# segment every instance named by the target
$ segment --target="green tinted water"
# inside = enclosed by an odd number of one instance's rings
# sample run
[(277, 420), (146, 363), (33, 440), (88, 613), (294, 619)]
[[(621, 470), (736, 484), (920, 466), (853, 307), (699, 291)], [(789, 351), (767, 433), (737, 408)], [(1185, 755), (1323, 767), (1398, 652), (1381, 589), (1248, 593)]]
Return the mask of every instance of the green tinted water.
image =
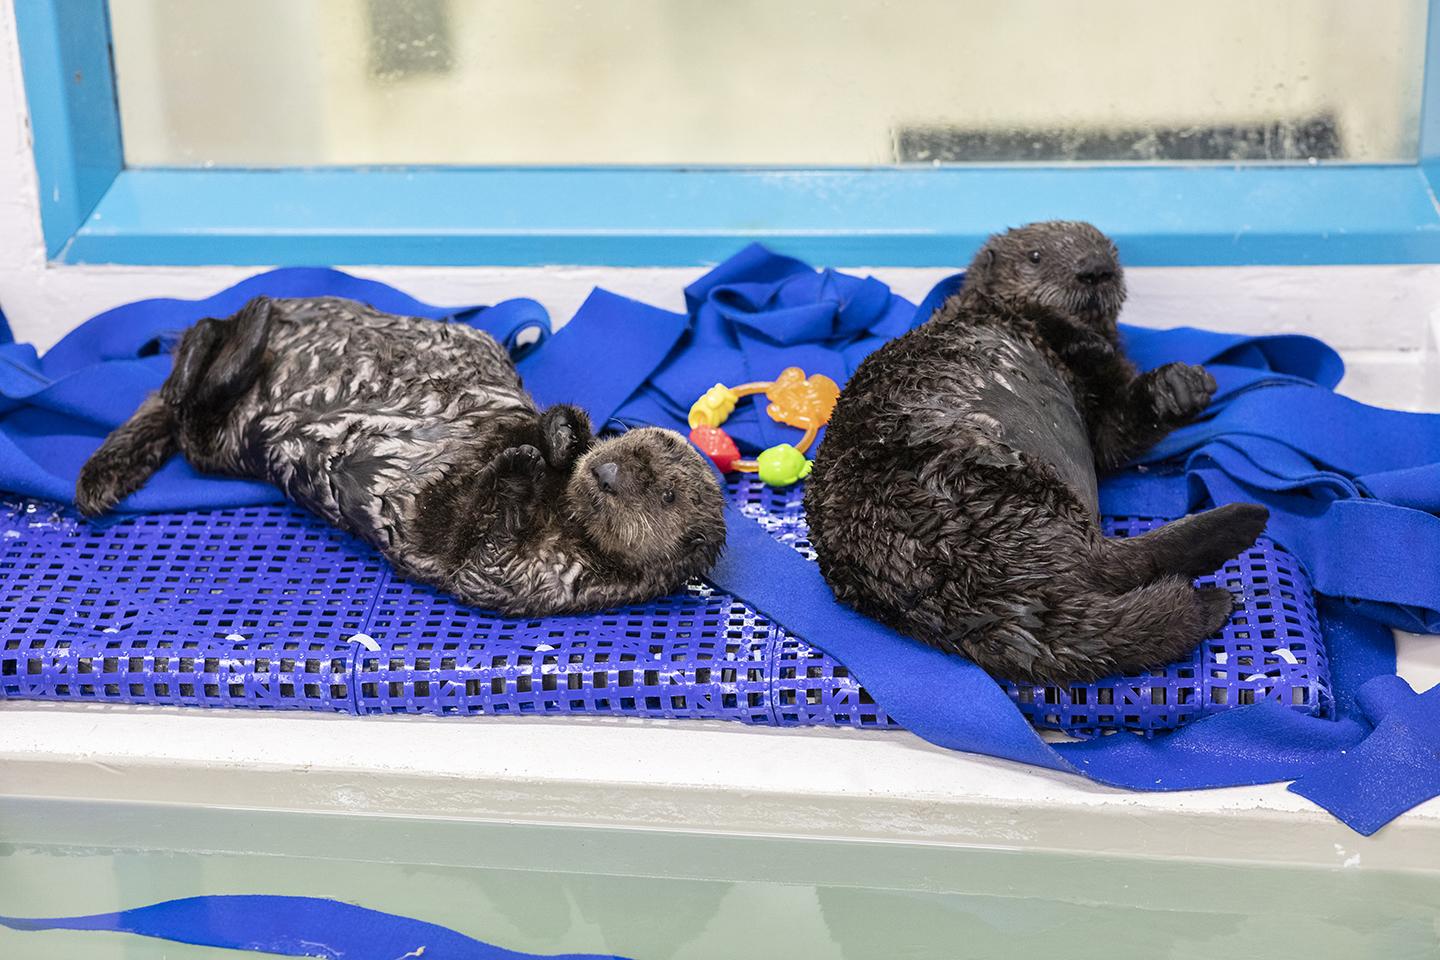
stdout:
[[(869, 960), (1051, 957), (1126, 960), (1133, 957), (1415, 958), (1440, 956), (1440, 875), (1107, 858), (896, 844), (737, 837), (125, 805), (0, 800), (0, 914), (52, 916), (104, 912), (200, 894), (258, 893), (329, 897), (437, 923), (498, 946), (535, 953), (604, 952), (642, 960), (722, 960), (783, 958)], [(2, 960), (168, 960), (260, 956), (102, 932), (0, 930)]]

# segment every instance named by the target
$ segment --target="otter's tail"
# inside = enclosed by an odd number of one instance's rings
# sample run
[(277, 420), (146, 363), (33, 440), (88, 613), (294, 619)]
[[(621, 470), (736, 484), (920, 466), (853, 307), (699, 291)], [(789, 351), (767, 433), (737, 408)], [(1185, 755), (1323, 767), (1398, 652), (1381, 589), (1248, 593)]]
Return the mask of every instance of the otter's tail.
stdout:
[(75, 497), (77, 506), (84, 515), (97, 516), (114, 508), (124, 498), (137, 490), (177, 449), (180, 411), (188, 421), (201, 424), (215, 421), (256, 381), (263, 363), (270, 325), (272, 301), (258, 296), (229, 320), (203, 319), (187, 330), (176, 350), (173, 370), (158, 392), (147, 397), (127, 421), (111, 433), (80, 470)]
[(1045, 672), (1075, 680), (1092, 680), (1117, 672), (1136, 672), (1161, 666), (1188, 656), (1198, 643), (1217, 632), (1229, 618), (1234, 606), (1233, 596), (1222, 587), (1194, 588), (1192, 579), (1213, 573), (1253, 544), (1268, 520), (1268, 510), (1256, 504), (1231, 504), (1185, 518), (1135, 538), (1106, 540), (1092, 559), (1058, 578), (1050, 592), (1051, 607), (1046, 616), (1047, 633), (1062, 640), (1050, 651), (1056, 662)]

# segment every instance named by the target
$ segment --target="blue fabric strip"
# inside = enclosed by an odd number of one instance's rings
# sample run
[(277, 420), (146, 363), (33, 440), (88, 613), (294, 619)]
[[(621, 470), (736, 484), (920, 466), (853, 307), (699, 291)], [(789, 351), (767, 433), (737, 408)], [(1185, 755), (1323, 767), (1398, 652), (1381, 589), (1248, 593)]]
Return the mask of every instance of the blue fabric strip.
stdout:
[[(1247, 337), (1187, 329), (1159, 331), (1125, 327), (1127, 346), (1142, 369), (1177, 360), (1207, 363), (1222, 388), (1205, 420), (1176, 433), (1138, 465), (1105, 479), (1101, 507), (1109, 514), (1172, 516), (1215, 503), (1257, 499), (1272, 508), (1269, 533), (1304, 561), (1322, 595), (1340, 720), (1318, 720), (1265, 704), (1233, 710), (1152, 740), (1120, 735), (1051, 748), (1040, 740), (992, 680), (971, 664), (907, 640), (834, 603), (817, 570), (733, 511), (728, 518), (729, 545), (714, 582), (846, 663), (890, 715), (935, 744), (1070, 771), (1110, 784), (1148, 790), (1240, 784), (1304, 778), (1306, 794), (1364, 830), (1440, 789), (1412, 735), (1430, 694), (1381, 718), (1361, 705), (1366, 692), (1395, 672), (1388, 624), (1440, 632), (1440, 489), (1440, 418), (1367, 408), (1330, 392), (1344, 372), (1337, 353), (1315, 339), (1301, 336)], [(938, 284), (918, 310), (873, 279), (822, 271), (751, 245), (687, 289), (683, 316), (598, 290), (550, 343), (519, 361), (525, 380), (540, 402), (580, 402), (601, 422), (651, 423), (683, 430), (689, 404), (712, 384), (771, 378), (789, 364), (845, 381), (868, 351), (925, 318), (963, 282), (958, 275)], [(75, 473), (86, 455), (168, 371), (162, 340), (201, 316), (229, 314), (252, 295), (349, 295), (388, 310), (475, 322), (505, 338), (546, 318), (531, 300), (463, 310), (427, 306), (379, 284), (331, 271), (285, 270), (260, 275), (204, 301), (147, 301), (110, 310), (76, 330), (43, 358), (18, 343), (0, 349), (0, 489), (69, 501)], [(177, 460), (125, 505), (132, 510), (187, 509), (267, 502), (278, 497), (265, 485), (197, 476)], [(1352, 756), (1375, 728), (1377, 757), (1410, 750), (1404, 788), (1378, 798), (1360, 782), (1372, 774)], [(795, 436), (746, 403), (725, 426), (750, 451)]]
[(1381, 677), (1361, 689), (1360, 704), (1375, 726), (1374, 732), (1350, 750), (1303, 773), (1289, 789), (1326, 808), (1357, 831), (1368, 836), (1405, 811), (1440, 794), (1440, 684), (1419, 695), (1397, 676)]
[[(1053, 746), (1044, 742), (989, 675), (966, 660), (904, 638), (885, 627), (835, 603), (816, 565), (775, 540), (733, 506), (726, 520), (731, 542), (709, 579), (720, 589), (738, 596), (776, 622), (818, 644), (852, 670), (879, 704), (907, 729), (940, 746), (1071, 772), (1111, 785), (1144, 790), (1174, 790), (1270, 782), (1296, 777), (1362, 741), (1368, 726), (1353, 718), (1339, 721), (1303, 716), (1272, 703), (1210, 716), (1171, 734), (1150, 739), (1121, 735)], [(1394, 669), (1393, 648), (1388, 631), (1343, 608), (1327, 608), (1325, 626), (1332, 660), (1344, 664), (1343, 679), (1353, 690)]]
[(0, 924), (15, 930), (87, 930), (126, 933), (184, 943), (294, 957), (322, 957), (331, 960), (402, 960), (406, 958), (435, 958), (439, 960), (540, 960), (541, 956), (561, 960), (626, 960), (613, 954), (579, 954), (545, 955), (516, 952), (491, 945), (438, 925), (333, 900), (302, 897), (263, 895), (214, 896), (178, 899), (108, 914), (40, 919), (0, 917)]
[[(671, 353), (687, 330), (687, 318), (597, 289), (586, 300), (570, 323), (558, 331), (544, 350), (532, 352), (517, 364), (525, 385), (536, 398), (567, 398), (584, 406), (597, 426), (616, 416), (623, 405)], [(594, 331), (607, 331), (597, 337)]]

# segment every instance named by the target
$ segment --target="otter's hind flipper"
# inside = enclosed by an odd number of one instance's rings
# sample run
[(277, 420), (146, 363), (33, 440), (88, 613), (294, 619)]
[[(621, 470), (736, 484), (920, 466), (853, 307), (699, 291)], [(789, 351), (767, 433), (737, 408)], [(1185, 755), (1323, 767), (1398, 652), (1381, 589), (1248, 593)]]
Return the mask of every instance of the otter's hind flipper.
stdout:
[(174, 351), (172, 370), (159, 391), (166, 402), (174, 406), (186, 404), (202, 379), (211, 360), (224, 341), (225, 329), (223, 320), (213, 319), (202, 319), (186, 330)]
[(1231, 504), (1179, 520), (1135, 538), (1103, 540), (1088, 563), (1082, 563), (1056, 579), (1047, 594), (1046, 634), (1054, 639), (1030, 669), (1050, 679), (1089, 681), (1114, 673), (1132, 673), (1150, 669), (1187, 657), (1198, 643), (1217, 632), (1226, 622), (1234, 606), (1232, 595), (1222, 588), (1194, 588), (1192, 580), (1214, 572), (1254, 543), (1268, 521), (1268, 510), (1256, 504)]
[(162, 390), (167, 401), (183, 408), (197, 419), (209, 419), (228, 410), (241, 395), (253, 385), (263, 366), (273, 315), (273, 301), (266, 297), (256, 297), (232, 317), (225, 320), (207, 319), (199, 321), (185, 335), (176, 353), (175, 365)]
[(137, 490), (176, 450), (175, 426), (170, 405), (157, 393), (147, 397), (127, 421), (110, 434), (83, 466), (78, 477), (75, 499), (79, 511), (88, 516), (98, 516), (112, 509), (127, 496)]
[(1046, 679), (1091, 681), (1113, 673), (1136, 673), (1186, 658), (1198, 643), (1217, 632), (1228, 619), (1235, 603), (1230, 593), (1220, 587), (1195, 588), (1193, 579), (1213, 573), (1254, 543), (1268, 521), (1268, 510), (1256, 504), (1231, 504), (1181, 519), (1134, 538), (1102, 540), (1090, 558), (1057, 577), (1047, 592), (1046, 636), (1053, 638), (1029, 668)]
[(187, 330), (175, 352), (174, 365), (160, 391), (147, 397), (127, 421), (110, 434), (81, 469), (76, 488), (76, 504), (82, 513), (94, 517), (113, 509), (125, 497), (136, 490), (177, 450), (177, 415), (201, 421), (221, 416), (254, 382), (262, 368), (272, 317), (272, 300), (257, 296), (229, 320), (203, 319)]
[(1213, 573), (1252, 545), (1264, 530), (1270, 514), (1265, 507), (1257, 504), (1233, 503), (1186, 517), (1134, 538), (1105, 540), (1090, 567), (1096, 584), (1110, 591), (1126, 591), (1168, 576), (1177, 575), (1192, 579)]
[(1047, 616), (1047, 631), (1056, 641), (1047, 645), (1045, 660), (1032, 663), (1032, 670), (1040, 679), (1056, 682), (1090, 682), (1115, 673), (1134, 674), (1187, 658), (1201, 641), (1215, 634), (1227, 621), (1235, 605), (1232, 595), (1221, 587), (1196, 589), (1186, 577), (1172, 576), (1118, 594), (1075, 589), (1074, 582), (1059, 581), (1052, 595), (1053, 608)]

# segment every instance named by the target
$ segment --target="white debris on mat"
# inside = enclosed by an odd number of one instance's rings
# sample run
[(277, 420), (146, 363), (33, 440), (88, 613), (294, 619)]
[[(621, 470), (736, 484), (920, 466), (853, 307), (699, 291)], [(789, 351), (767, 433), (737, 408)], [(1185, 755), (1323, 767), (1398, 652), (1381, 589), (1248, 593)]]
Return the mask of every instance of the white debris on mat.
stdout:
[(364, 648), (372, 652), (378, 652), (380, 649), (378, 642), (368, 635), (363, 633), (357, 633), (349, 638), (349, 642), (358, 644)]

